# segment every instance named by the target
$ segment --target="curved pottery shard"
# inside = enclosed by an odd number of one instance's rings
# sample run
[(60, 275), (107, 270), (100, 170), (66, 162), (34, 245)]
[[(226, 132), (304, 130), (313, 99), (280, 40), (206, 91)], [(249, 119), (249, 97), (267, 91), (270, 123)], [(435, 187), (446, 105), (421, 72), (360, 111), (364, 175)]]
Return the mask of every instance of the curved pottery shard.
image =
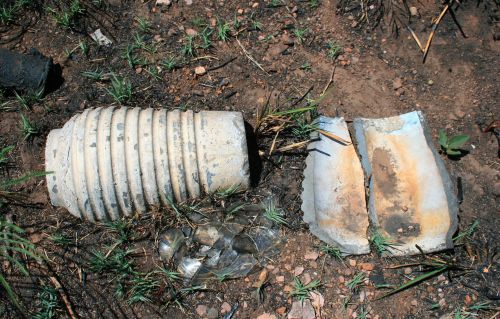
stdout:
[(432, 141), (428, 133), (423, 116), (420, 112), (412, 112), (399, 116), (380, 119), (354, 119), (354, 127), (359, 150), (366, 175), (370, 180), (369, 214), (372, 223), (393, 245), (387, 249), (394, 255), (419, 254), (416, 244), (425, 252), (437, 251), (453, 247), (452, 236), (456, 229), (458, 208), (451, 181), (443, 163), (433, 146)]
[(345, 122), (343, 118), (336, 118), (320, 117), (318, 124), (319, 128), (341, 138), (350, 143), (344, 144), (322, 134), (318, 135), (319, 140), (310, 144), (309, 148), (310, 152), (306, 161), (307, 166), (304, 172), (305, 178), (303, 183), (302, 204), (302, 210), (304, 214), (304, 221), (308, 223), (311, 232), (326, 243), (338, 246), (344, 254), (364, 254), (370, 252), (369, 243), (367, 237), (368, 219), (366, 207), (363, 171), (353, 145)]

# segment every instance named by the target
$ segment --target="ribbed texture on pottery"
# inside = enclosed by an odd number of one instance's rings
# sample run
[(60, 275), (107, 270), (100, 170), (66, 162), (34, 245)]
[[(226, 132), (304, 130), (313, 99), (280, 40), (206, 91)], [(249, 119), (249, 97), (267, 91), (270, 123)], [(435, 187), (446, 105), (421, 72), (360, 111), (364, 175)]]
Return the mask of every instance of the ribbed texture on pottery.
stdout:
[[(212, 190), (213, 179), (219, 169), (210, 153), (206, 151), (207, 145), (199, 140), (214, 138), (210, 133), (216, 134), (215, 139), (221, 138), (220, 132), (207, 131), (207, 112), (200, 113), (133, 108), (111, 108), (87, 110), (69, 120), (62, 129), (52, 131), (47, 140), (46, 159), (46, 169), (54, 172), (47, 177), (49, 191), (53, 205), (66, 207), (73, 215), (93, 221), (98, 220), (114, 220), (124, 215), (129, 216), (137, 212), (145, 212), (150, 206), (169, 205), (173, 200), (180, 201), (196, 197)], [(246, 158), (246, 143), (241, 113), (226, 112), (216, 117), (224, 127), (224, 120), (230, 124), (228, 131), (234, 135), (223, 141), (229, 153)], [(235, 181), (224, 180), (218, 184), (246, 184), (246, 175), (240, 161), (235, 161), (236, 167), (229, 166), (225, 169), (234, 171)]]

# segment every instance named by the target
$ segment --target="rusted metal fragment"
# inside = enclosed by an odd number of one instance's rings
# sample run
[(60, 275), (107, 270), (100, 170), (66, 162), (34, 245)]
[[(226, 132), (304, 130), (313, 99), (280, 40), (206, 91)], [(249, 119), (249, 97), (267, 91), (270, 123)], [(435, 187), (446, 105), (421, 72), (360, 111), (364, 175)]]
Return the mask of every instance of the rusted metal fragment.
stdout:
[[(345, 122), (343, 118), (337, 118), (319, 117), (318, 124), (320, 130), (326, 131), (329, 135), (319, 134), (317, 140), (309, 145), (310, 152), (306, 162), (307, 166), (304, 172), (305, 177), (303, 182), (302, 207), (304, 221), (308, 223), (311, 232), (326, 243), (338, 246), (344, 254), (364, 254), (370, 252), (369, 243), (367, 238), (368, 218), (365, 199), (364, 178), (362, 168), (354, 148)], [(333, 140), (334, 136), (339, 136), (340, 140)], [(338, 142), (344, 139), (347, 143)]]
[(453, 185), (443, 163), (434, 147), (421, 112), (411, 112), (400, 116), (378, 119), (354, 119), (355, 134), (358, 144), (358, 149), (362, 159), (362, 165), (369, 182), (369, 200), (368, 205), (369, 215), (373, 226), (390, 241), (398, 244), (388, 248), (393, 255), (402, 255), (419, 254), (416, 244), (425, 252), (433, 252), (453, 247), (452, 236), (457, 226), (457, 202), (453, 190)]

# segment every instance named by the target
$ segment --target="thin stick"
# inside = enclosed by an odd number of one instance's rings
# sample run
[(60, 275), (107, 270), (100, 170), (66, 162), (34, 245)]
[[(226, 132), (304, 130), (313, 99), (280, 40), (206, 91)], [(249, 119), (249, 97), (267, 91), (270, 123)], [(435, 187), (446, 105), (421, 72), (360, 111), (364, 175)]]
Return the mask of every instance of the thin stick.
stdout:
[(207, 56), (203, 56), (194, 58), (189, 61), (192, 62), (200, 60), (205, 60), (203, 59), (209, 60), (213, 59), (216, 60), (220, 60), (217, 57), (208, 55)]
[(455, 23), (459, 29), (461, 33), (464, 38), (467, 38), (467, 36), (463, 30), (454, 12), (453, 8), (450, 7), (449, 11)]
[(272, 143), (271, 147), (269, 151), (268, 156), (272, 156), (270, 155), (272, 154), (275, 147), (276, 141), (279, 134), (281, 130), (279, 130), (277, 131)]
[(67, 311), (69, 315), (72, 319), (77, 319), (78, 317), (74, 311), (67, 295), (63, 289), (62, 290), (62, 286), (55, 276), (49, 276), (50, 279), (56, 290), (60, 295), (66, 307)]
[(276, 148), (276, 152), (283, 152), (298, 148), (302, 147), (302, 146), (306, 145), (313, 140), (306, 140), (299, 142), (290, 144), (277, 149)]
[(424, 53), (424, 50), (421, 43), (419, 39), (415, 33), (411, 28), (410, 26), (407, 26), (407, 28), (416, 42), (419, 47), (421, 52)]
[(267, 75), (269, 76), (269, 74), (248, 52), (242, 45), (238, 38), (236, 38), (237, 43), (238, 43), (241, 48), (243, 52), (250, 61), (252, 62)]
[(322, 92), (321, 96), (323, 96), (333, 82), (335, 72), (336, 68), (336, 64), (333, 65), (335, 66), (333, 66), (331, 75), (329, 81)]
[(431, 33), (426, 44), (424, 51), (423, 58), (423, 62), (425, 62), (430, 46), (436, 30), (439, 24), (446, 13), (449, 9), (450, 5), (448, 4), (447, 4), (438, 17), (434, 23), (432, 28)]
[(294, 107), (298, 104), (311, 92), (314, 87), (313, 84), (301, 97), (292, 104), (289, 108), (293, 108)]
[(229, 59), (221, 64), (218, 65), (207, 69), (207, 71), (211, 71), (216, 70), (225, 66), (233, 61), (237, 59), (237, 57), (233, 57)]
[(349, 145), (353, 143), (351, 142), (346, 140), (330, 132), (324, 130), (318, 129), (317, 131), (322, 134), (332, 139), (342, 143), (342, 144)]

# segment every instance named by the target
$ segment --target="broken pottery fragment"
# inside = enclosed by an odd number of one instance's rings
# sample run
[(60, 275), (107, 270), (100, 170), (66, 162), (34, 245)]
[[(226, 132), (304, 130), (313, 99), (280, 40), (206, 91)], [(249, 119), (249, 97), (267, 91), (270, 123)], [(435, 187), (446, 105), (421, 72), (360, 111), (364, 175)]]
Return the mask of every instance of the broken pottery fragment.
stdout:
[(369, 243), (367, 237), (368, 220), (365, 197), (364, 176), (361, 166), (350, 137), (347, 126), (343, 118), (337, 118), (319, 117), (317, 126), (322, 130), (341, 138), (349, 143), (342, 143), (322, 134), (318, 135), (318, 140), (309, 145), (310, 152), (307, 158), (303, 184), (302, 202), (303, 220), (309, 224), (309, 228), (312, 233), (325, 242), (339, 247), (344, 254), (364, 254), (370, 252)]
[(373, 226), (391, 242), (396, 243), (387, 249), (394, 255), (419, 254), (416, 244), (425, 252), (433, 252), (453, 247), (452, 236), (456, 229), (458, 209), (452, 183), (443, 163), (434, 147), (421, 112), (411, 112), (400, 116), (378, 119), (354, 119), (354, 126), (363, 168), (369, 181), (369, 194), (368, 211)]

